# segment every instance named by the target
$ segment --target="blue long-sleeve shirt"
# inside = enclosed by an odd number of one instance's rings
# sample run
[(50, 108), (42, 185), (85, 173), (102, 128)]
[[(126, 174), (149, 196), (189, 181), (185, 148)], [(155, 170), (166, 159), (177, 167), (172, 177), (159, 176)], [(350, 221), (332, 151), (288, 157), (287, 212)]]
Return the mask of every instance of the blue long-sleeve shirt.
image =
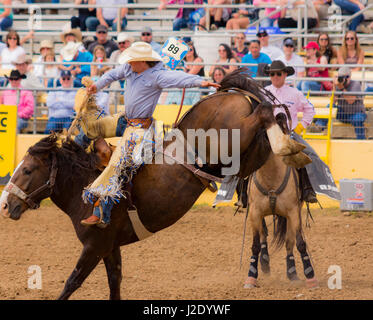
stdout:
[(72, 117), (74, 114), (74, 108), (76, 91), (75, 90), (71, 91), (50, 91), (47, 96), (48, 118), (59, 118)]
[[(92, 62), (93, 60), (93, 55), (89, 52), (88, 51), (84, 52), (79, 51), (79, 53), (76, 59), (71, 61), (69, 61), (63, 60), (64, 64), (62, 64), (66, 67), (67, 67), (71, 66), (67, 63), (70, 62)], [(77, 73), (76, 78), (80, 80), (85, 76), (90, 76), (91, 70), (90, 65), (88, 64), (84, 65), (80, 65), (81, 71), (82, 72), (78, 74)], [(77, 65), (73, 66), (76, 67), (76, 66)]]
[(158, 63), (154, 67), (150, 68), (139, 74), (132, 71), (130, 64), (124, 64), (106, 73), (96, 82), (97, 90), (100, 90), (115, 81), (122, 79), (126, 79), (126, 87), (124, 96), (126, 115), (129, 119), (140, 118), (150, 118), (152, 115), (163, 89), (168, 88), (184, 88), (199, 87), (204, 79), (200, 76), (188, 74), (182, 71), (170, 71), (165, 69), (162, 63)]

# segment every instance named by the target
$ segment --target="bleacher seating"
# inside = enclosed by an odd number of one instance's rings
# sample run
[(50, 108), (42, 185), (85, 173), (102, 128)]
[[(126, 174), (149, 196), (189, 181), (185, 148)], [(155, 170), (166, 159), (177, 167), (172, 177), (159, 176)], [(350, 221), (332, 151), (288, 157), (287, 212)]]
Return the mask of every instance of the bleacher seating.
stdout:
[[(141, 9), (135, 8), (133, 12), (127, 16), (128, 24), (126, 31), (132, 33), (139, 40), (140, 31), (143, 26), (151, 26), (155, 32), (154, 39), (160, 41), (166, 40), (167, 36), (157, 36), (157, 31), (167, 32), (168, 36), (172, 34), (172, 23), (178, 9), (170, 9), (163, 11), (146, 8)], [(62, 43), (58, 34), (62, 30), (63, 26), (70, 22), (70, 17), (77, 14), (77, 9), (65, 9), (59, 9), (58, 14), (43, 13), (41, 29), (35, 30), (35, 36), (32, 42), (25, 43), (24, 47), (28, 53), (32, 53), (34, 59), (38, 58), (40, 41), (47, 38), (54, 40), (57, 55), (62, 47)], [(37, 132), (42, 132), (47, 117), (46, 98), (46, 93), (42, 94), (38, 94), (37, 105), (37, 111), (35, 114), (35, 121), (30, 121), (29, 127), (26, 131), (31, 132), (35, 132), (35, 123)], [(368, 37), (359, 33), (359, 39), (361, 39), (361, 44), (365, 52), (365, 64), (369, 65), (373, 64), (373, 37)], [(23, 35), (29, 32), (27, 22), (29, 19), (29, 15), (25, 14), (14, 14), (14, 22), (13, 27)], [(323, 114), (329, 110), (325, 108), (329, 103), (330, 99), (326, 96), (312, 96), (310, 99), (316, 109), (318, 114)], [(369, 130), (373, 131), (373, 96), (365, 96), (364, 102), (369, 114), (368, 118), (366, 122)], [(352, 79), (365, 80), (373, 83), (373, 72), (368, 69), (364, 72), (355, 72)], [(373, 20), (373, 9), (365, 14), (365, 24)], [(146, 4), (150, 3), (157, 4), (159, 0), (139, 0), (136, 2)], [(327, 29), (327, 19), (320, 22), (319, 30)], [(333, 37), (332, 42), (338, 47), (341, 43), (341, 37)], [(333, 122), (333, 127), (338, 128), (343, 126), (334, 119)], [(4, 70), (0, 69), (0, 76), (9, 73), (9, 70)], [(71, 1), (65, 0), (61, 0), (60, 3), (67, 3), (71, 4)], [(93, 32), (83, 32), (83, 35), (93, 35)], [(315, 40), (317, 36), (315, 32), (315, 39), (307, 37), (307, 41)], [(331, 70), (330, 76), (334, 76), (336, 71)], [(337, 111), (333, 108), (333, 119)], [(223, 35), (225, 30), (219, 30)], [(123, 105), (123, 100), (118, 102)], [(115, 110), (115, 105), (110, 107)], [(116, 35), (112, 31), (110, 35)], [(232, 33), (228, 38), (233, 36)], [(299, 53), (304, 55), (304, 52)]]

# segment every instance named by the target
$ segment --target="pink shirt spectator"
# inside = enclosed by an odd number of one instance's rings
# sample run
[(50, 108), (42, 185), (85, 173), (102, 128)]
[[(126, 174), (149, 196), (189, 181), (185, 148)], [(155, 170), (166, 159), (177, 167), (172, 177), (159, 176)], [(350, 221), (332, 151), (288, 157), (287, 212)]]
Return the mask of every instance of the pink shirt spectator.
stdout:
[[(184, 4), (184, 0), (171, 0), (167, 2), (168, 5), (173, 4), (183, 5)], [(177, 13), (176, 18), (182, 18), (183, 16), (183, 8), (180, 8)], [(194, 0), (194, 4), (197, 5), (201, 5), (203, 4), (203, 0)]]
[[(33, 115), (34, 111), (34, 98), (31, 91), (24, 90), (20, 90), (20, 98), (18, 106), (18, 117), (25, 119), (28, 119)], [(4, 90), (2, 93), (1, 100), (4, 105), (17, 105), (17, 91), (15, 90), (10, 89), (8, 90)]]
[[(254, 0), (253, 3), (253, 5), (259, 6), (261, 3), (265, 2), (269, 4), (270, 4), (272, 0)], [(265, 16), (269, 17), (269, 14), (278, 9), (274, 8), (266, 8), (264, 14), (265, 12)], [(281, 12), (280, 12), (271, 16), (270, 19), (276, 19), (280, 18), (281, 14)]]
[[(298, 112), (303, 112), (303, 116), (301, 122), (304, 128), (308, 127), (311, 123), (315, 114), (314, 106), (308, 101), (301, 91), (295, 88), (285, 85), (280, 88), (277, 88), (272, 85), (270, 85), (265, 88), (269, 91), (279, 100), (281, 104), (287, 105), (292, 119), (292, 130), (297, 126), (298, 122)], [(275, 116), (276, 115), (284, 110), (277, 107), (274, 112)]]

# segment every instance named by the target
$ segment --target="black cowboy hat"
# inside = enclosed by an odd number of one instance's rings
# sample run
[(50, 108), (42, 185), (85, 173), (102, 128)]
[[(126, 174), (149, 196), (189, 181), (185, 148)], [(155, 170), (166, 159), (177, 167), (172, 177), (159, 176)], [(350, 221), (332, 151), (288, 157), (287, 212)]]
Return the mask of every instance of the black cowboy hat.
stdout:
[(26, 77), (26, 75), (22, 74), (17, 70), (12, 70), (9, 77), (6, 74), (5, 76), (8, 80), (12, 80), (25, 79)]
[(277, 60), (274, 60), (271, 65), (266, 67), (264, 71), (268, 76), (270, 73), (271, 72), (282, 71), (286, 72), (288, 76), (294, 75), (295, 73), (295, 71), (293, 67), (287, 66), (281, 61)]

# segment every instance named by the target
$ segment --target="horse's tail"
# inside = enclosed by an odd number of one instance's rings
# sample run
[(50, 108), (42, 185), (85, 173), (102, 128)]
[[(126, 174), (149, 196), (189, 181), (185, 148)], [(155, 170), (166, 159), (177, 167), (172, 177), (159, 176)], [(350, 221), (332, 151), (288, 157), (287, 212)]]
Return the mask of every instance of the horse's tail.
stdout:
[(273, 239), (272, 243), (274, 244), (276, 250), (277, 250), (281, 249), (284, 244), (286, 239), (287, 227), (287, 219), (284, 217), (278, 215), (274, 215), (273, 221), (274, 229)]

